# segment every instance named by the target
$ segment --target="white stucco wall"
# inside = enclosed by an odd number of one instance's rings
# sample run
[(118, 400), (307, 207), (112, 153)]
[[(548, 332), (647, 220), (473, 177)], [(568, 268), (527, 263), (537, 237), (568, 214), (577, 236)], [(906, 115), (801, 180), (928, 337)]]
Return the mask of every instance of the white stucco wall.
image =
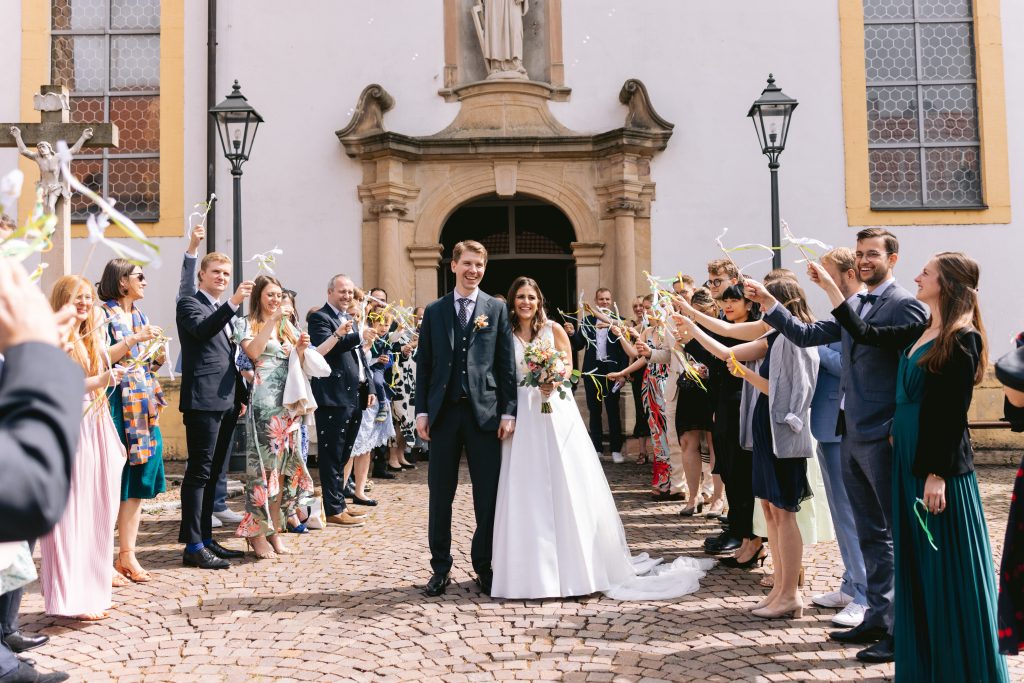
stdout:
[[(717, 256), (713, 238), (727, 225), (730, 243), (770, 240), (768, 170), (745, 114), (772, 70), (784, 91), (800, 100), (781, 168), (781, 213), (796, 233), (852, 247), (855, 231), (846, 221), (837, 3), (817, 0), (782, 0), (762, 6), (739, 0), (699, 3), (670, 0), (563, 0), (564, 56), (571, 101), (550, 106), (567, 127), (591, 133), (621, 126), (625, 112), (616, 97), (625, 78), (643, 79), (660, 114), (677, 125), (668, 149), (655, 159), (654, 270), (667, 276), (682, 270), (701, 278), (706, 260)], [(363, 86), (377, 81), (395, 97), (396, 107), (386, 115), (387, 129), (413, 135), (436, 133), (451, 121), (459, 107), (439, 98), (443, 66), (442, 5), (437, 0), (376, 0), (372, 2), (220, 0), (218, 94), (228, 94), (233, 78), (265, 118), (243, 180), (244, 251), (247, 256), (278, 245), (286, 251), (280, 262), (279, 277), (300, 292), (301, 308), (319, 303), (329, 274), (344, 270), (360, 281), (360, 206), (355, 191), (362, 175), (358, 164), (346, 157), (333, 132), (346, 124)], [(983, 263), (982, 295), (994, 353), (1007, 350), (1011, 333), (1024, 327), (1024, 314), (1012, 286), (1013, 257), (1024, 252), (1022, 220), (1006, 226), (896, 227), (903, 249), (897, 275), (906, 287), (930, 253), (944, 249), (964, 249)], [(203, 200), (205, 191), (206, 1), (186, 0), (186, 205)], [(1024, 5), (1002, 2), (1013, 208), (1024, 211), (1024, 142), (1015, 129), (1024, 113)], [(178, 261), (185, 239), (162, 239), (166, 266), (152, 274), (147, 308), (155, 322), (172, 326)], [(218, 248), (231, 253), (231, 185), (226, 162), (218, 157)], [(0, 119), (18, 114), (16, 69), (0, 71)], [(7, 21), (0, 23), (0, 60), (16, 64), (18, 36)], [(0, 152), (0, 167), (12, 166), (11, 152)], [(824, 299), (814, 293), (815, 309), (824, 314)], [(787, 266), (799, 255), (786, 253)], [(80, 263), (83, 244), (74, 248)]]

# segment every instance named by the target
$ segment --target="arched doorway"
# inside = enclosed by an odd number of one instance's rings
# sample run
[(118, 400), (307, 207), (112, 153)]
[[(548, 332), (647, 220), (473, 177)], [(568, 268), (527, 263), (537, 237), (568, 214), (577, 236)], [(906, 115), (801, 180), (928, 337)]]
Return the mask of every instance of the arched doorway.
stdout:
[(557, 318), (557, 310), (567, 311), (575, 308), (576, 270), (571, 247), (575, 234), (571, 222), (557, 207), (542, 201), (531, 199), (504, 200), (492, 195), (459, 207), (448, 219), (442, 231), (443, 254), (438, 280), (438, 295), (442, 296), (454, 288), (454, 276), (450, 267), (452, 247), (460, 240), (473, 239), (482, 242), (489, 252), (488, 265), (481, 287), (486, 293), (506, 295), (514, 279), (522, 274), (531, 277), (538, 282), (547, 300), (549, 316)]

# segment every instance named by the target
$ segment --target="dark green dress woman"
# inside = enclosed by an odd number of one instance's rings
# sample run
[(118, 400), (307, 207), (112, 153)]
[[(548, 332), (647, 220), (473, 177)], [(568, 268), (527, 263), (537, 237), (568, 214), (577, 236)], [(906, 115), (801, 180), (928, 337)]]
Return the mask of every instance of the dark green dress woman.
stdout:
[[(919, 363), (934, 342), (928, 342), (911, 352), (912, 347), (927, 328), (927, 323), (892, 327), (873, 327), (863, 322), (845, 303), (834, 311), (837, 319), (859, 343), (902, 349), (897, 375), (896, 408), (892, 426), (893, 450), (893, 539), (895, 558), (895, 602), (894, 625), (896, 680), (918, 683), (946, 681), (960, 683), (1010, 681), (1004, 657), (999, 654), (996, 630), (997, 596), (993, 560), (966, 428), (966, 412), (972, 396), (981, 338), (973, 329), (959, 332), (955, 351), (941, 373), (931, 373)], [(927, 474), (942, 476), (945, 482), (946, 509), (935, 516), (929, 513), (922, 502)]]

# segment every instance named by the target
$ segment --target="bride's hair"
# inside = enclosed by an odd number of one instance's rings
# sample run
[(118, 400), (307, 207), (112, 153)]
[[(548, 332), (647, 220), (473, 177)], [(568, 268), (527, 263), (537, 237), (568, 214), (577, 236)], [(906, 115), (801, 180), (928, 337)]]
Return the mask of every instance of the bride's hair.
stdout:
[(536, 292), (538, 299), (537, 311), (532, 319), (530, 327), (531, 339), (535, 336), (547, 321), (545, 310), (545, 298), (539, 286), (535, 280), (526, 276), (520, 276), (511, 284), (507, 299), (507, 303), (511, 325), (514, 332), (519, 330), (520, 321), (515, 311), (515, 298), (521, 288), (529, 286)]

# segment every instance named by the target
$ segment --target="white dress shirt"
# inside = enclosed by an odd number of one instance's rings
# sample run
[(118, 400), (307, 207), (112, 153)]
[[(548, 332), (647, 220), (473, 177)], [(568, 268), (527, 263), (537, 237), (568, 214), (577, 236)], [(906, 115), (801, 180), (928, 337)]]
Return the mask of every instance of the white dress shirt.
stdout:
[[(328, 302), (328, 305), (335, 314), (337, 316), (343, 320), (347, 320), (351, 317), (347, 313), (341, 311)], [(362, 383), (367, 381), (363, 362), (357, 362), (358, 370), (359, 382)], [(363, 339), (363, 333), (357, 324), (354, 323), (354, 329), (359, 333), (361, 342)]]
[[(214, 309), (217, 309), (221, 304), (218, 298), (217, 300), (204, 290), (199, 289), (199, 293), (203, 296)], [(232, 325), (230, 321), (224, 325), (224, 333), (228, 336), (229, 340), (232, 339)], [(228, 304), (234, 312), (238, 311), (239, 307), (229, 300)]]

